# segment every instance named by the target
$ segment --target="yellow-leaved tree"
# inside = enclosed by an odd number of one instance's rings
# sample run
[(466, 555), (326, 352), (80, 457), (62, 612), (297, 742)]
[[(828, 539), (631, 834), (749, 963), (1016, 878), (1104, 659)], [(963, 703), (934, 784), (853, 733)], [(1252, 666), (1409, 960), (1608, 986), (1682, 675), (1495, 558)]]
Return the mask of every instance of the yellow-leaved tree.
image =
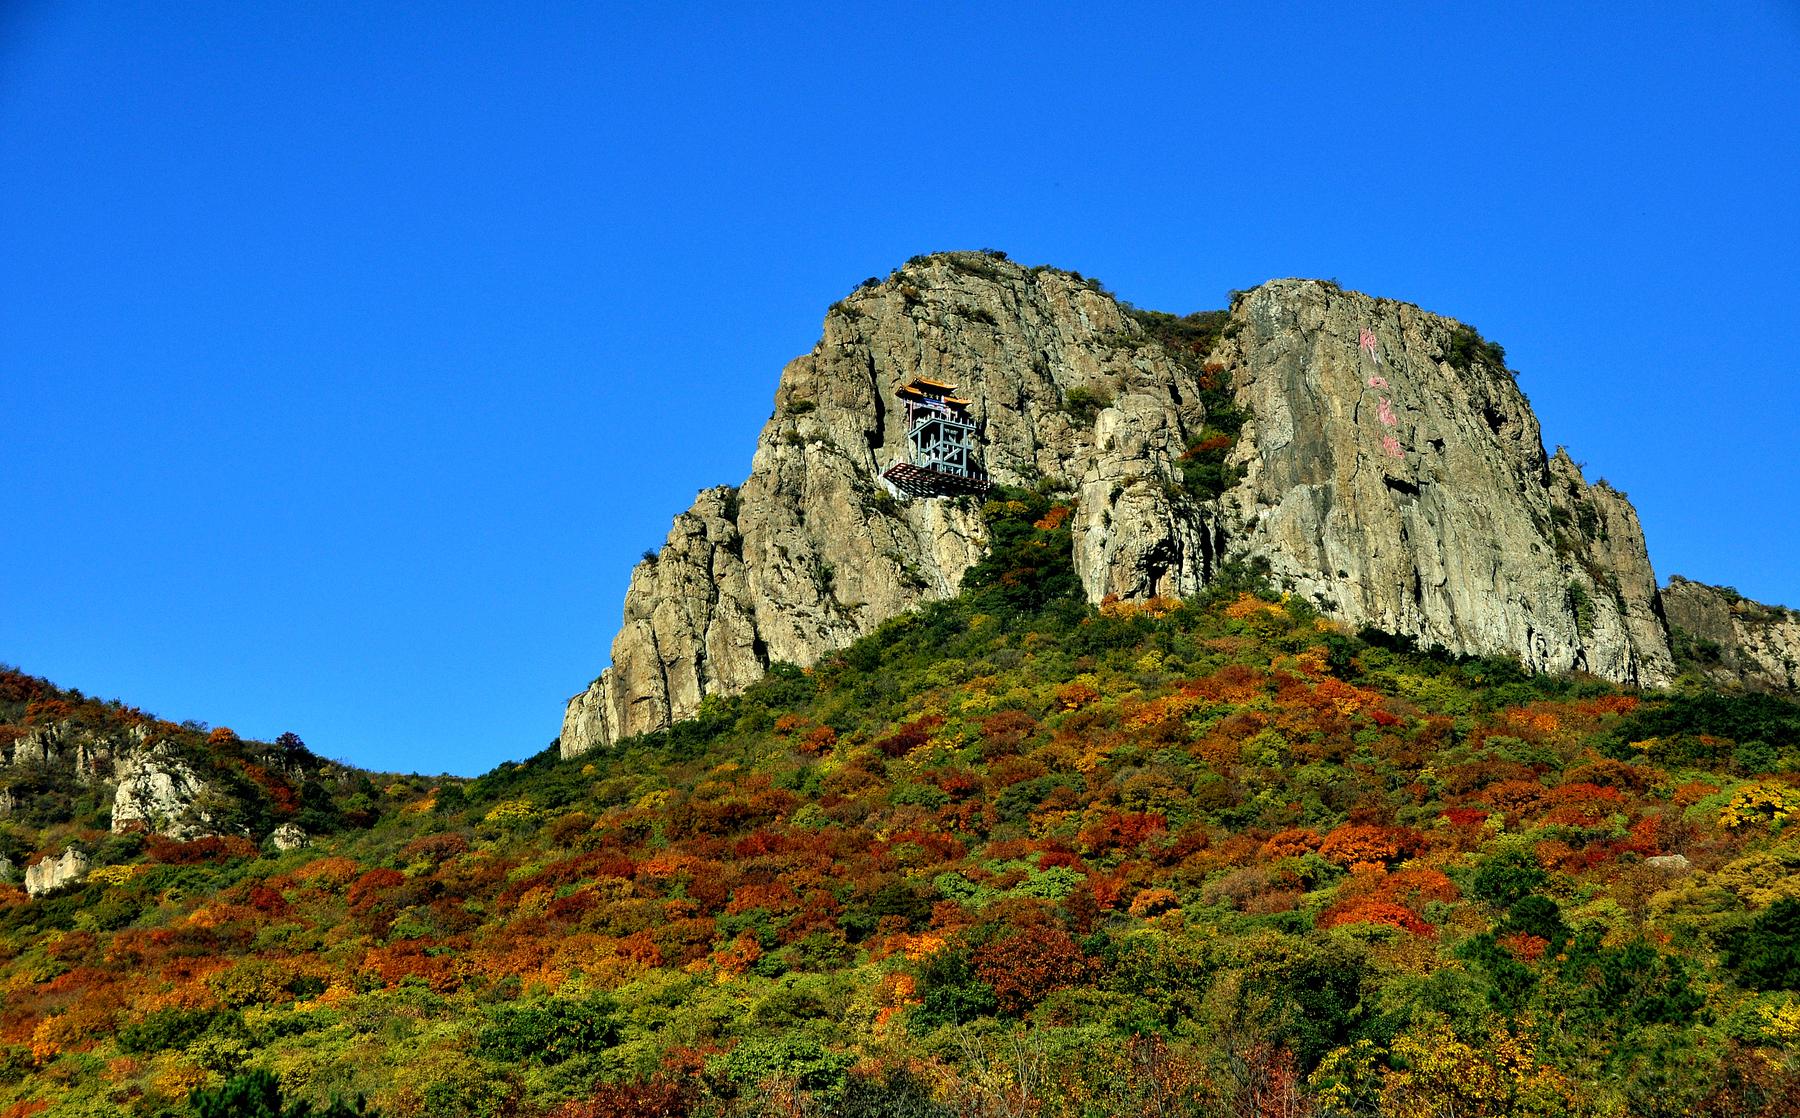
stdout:
[(1395, 1068), (1385, 1074), (1381, 1095), (1381, 1112), (1384, 1118), (1574, 1118), (1587, 1112), (1577, 1099), (1574, 1084), (1559, 1072), (1538, 1063), (1531, 1042), (1497, 1025), (1478, 1047), (1465, 1042), (1443, 1021), (1434, 1021), (1417, 1026), (1396, 1037), (1390, 1052)]

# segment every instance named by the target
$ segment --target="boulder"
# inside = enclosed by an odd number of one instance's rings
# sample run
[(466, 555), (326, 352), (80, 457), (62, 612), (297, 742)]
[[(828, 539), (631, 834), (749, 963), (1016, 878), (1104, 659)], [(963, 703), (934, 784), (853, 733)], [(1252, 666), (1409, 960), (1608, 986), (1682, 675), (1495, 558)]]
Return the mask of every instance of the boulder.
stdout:
[(279, 851), (284, 852), (308, 847), (312, 844), (310, 837), (304, 829), (295, 823), (287, 822), (276, 827), (270, 837), (271, 844)]

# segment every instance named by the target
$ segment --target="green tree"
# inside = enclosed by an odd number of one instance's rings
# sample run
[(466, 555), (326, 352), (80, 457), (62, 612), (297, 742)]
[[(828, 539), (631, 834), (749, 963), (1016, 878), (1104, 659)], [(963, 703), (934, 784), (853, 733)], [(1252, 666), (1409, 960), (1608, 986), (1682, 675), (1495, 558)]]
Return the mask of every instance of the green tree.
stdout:
[(578, 1001), (555, 999), (532, 1004), (500, 1007), (491, 1023), (480, 1032), (476, 1051), (483, 1057), (510, 1063), (534, 1059), (549, 1066), (574, 1057), (597, 1053), (617, 1043), (621, 1028), (614, 1015), (614, 1002), (604, 997)]
[(1486, 901), (1500, 908), (1509, 908), (1546, 883), (1548, 877), (1532, 853), (1522, 850), (1508, 850), (1492, 856), (1485, 860), (1471, 883), (1470, 892), (1475, 898)]
[(1081, 601), (1081, 587), (1073, 565), (1073, 543), (1067, 508), (1054, 509), (1048, 497), (1025, 489), (995, 488), (982, 509), (990, 540), (987, 554), (964, 574), (962, 587), (971, 593), (971, 605), (980, 612), (1035, 614), (1056, 603)]
[(740, 1094), (758, 1091), (778, 1093), (799, 1092), (821, 1101), (836, 1102), (844, 1093), (848, 1068), (853, 1061), (850, 1055), (831, 1052), (810, 1036), (795, 1031), (744, 1040), (715, 1067)]
[(1744, 985), (1761, 990), (1800, 989), (1800, 901), (1790, 897), (1777, 900), (1749, 924), (1726, 937), (1725, 946), (1729, 965)]
[(380, 1118), (380, 1111), (370, 1107), (361, 1096), (353, 1104), (334, 1098), (324, 1109), (317, 1109), (308, 1101), (284, 1101), (278, 1080), (268, 1071), (256, 1070), (234, 1076), (218, 1089), (195, 1089), (190, 1095), (189, 1102), (197, 1118)]

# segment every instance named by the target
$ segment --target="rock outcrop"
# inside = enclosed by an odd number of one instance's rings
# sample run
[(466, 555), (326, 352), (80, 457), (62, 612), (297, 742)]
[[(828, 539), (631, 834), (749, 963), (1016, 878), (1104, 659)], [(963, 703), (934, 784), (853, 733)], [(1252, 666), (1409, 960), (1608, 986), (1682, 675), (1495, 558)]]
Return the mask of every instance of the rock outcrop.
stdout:
[[(0, 818), (18, 828), (47, 827), (79, 818), (82, 825), (109, 825), (114, 833), (145, 831), (184, 841), (215, 835), (249, 835), (250, 822), (295, 811), (291, 797), (334, 787), (344, 789), (351, 774), (340, 766), (318, 760), (295, 737), (292, 744), (245, 742), (228, 733), (207, 736), (204, 726), (175, 726), (129, 710), (116, 715), (105, 706), (57, 700), (75, 712), (54, 721), (0, 725)], [(109, 824), (94, 816), (109, 815)]]
[(306, 830), (295, 823), (289, 822), (277, 826), (270, 835), (270, 842), (277, 851), (285, 852), (310, 847), (311, 839)]
[(144, 741), (146, 733), (139, 727), (122, 735), (100, 733), (66, 722), (55, 722), (31, 727), (8, 746), (0, 746), (0, 766), (31, 767), (65, 776), (82, 785), (90, 785), (104, 781), (111, 775), (114, 758), (121, 750)]
[(1684, 668), (1691, 669), (1714, 686), (1739, 687), (1757, 691), (1800, 691), (1800, 612), (1750, 601), (1731, 588), (1706, 585), (1675, 576), (1662, 591), (1662, 603)]
[(182, 841), (213, 833), (213, 817), (200, 803), (208, 787), (187, 762), (163, 745), (154, 745), (129, 752), (118, 761), (115, 777), (117, 781), (111, 818), (111, 830), (116, 833), (134, 830), (163, 834)]
[(77, 882), (85, 876), (89, 868), (89, 858), (75, 847), (68, 847), (60, 856), (43, 858), (38, 862), (27, 867), (25, 874), (25, 886), (27, 894), (32, 897), (42, 896), (66, 885)]
[[(1265, 561), (1277, 581), (1352, 626), (1371, 625), (1463, 653), (1516, 655), (1537, 670), (1579, 669), (1628, 684), (1661, 685), (1674, 671), (1639, 522), (1622, 493), (1587, 483), (1565, 454), (1546, 455), (1535, 417), (1493, 348), (1455, 321), (1317, 281), (1279, 280), (1238, 295), (1207, 353), (1173, 352), (1154, 340), (1144, 321), (1088, 280), (1052, 269), (1028, 269), (984, 254), (956, 253), (914, 259), (883, 282), (864, 285), (828, 312), (821, 342), (785, 368), (744, 485), (703, 491), (656, 556), (634, 570), (610, 667), (567, 707), (560, 748), (567, 757), (694, 713), (704, 695), (738, 692), (778, 660), (806, 665), (926, 599), (951, 595), (983, 549), (979, 511), (971, 500), (900, 498), (878, 478), (906, 449), (894, 388), (919, 375), (953, 383), (971, 400), (989, 473), (999, 485), (1060, 481), (1077, 496), (1073, 561), (1090, 600), (1196, 594), (1230, 561)], [(1184, 484), (1183, 456), (1210, 437), (1207, 399), (1219, 410), (1248, 414), (1227, 462), (1243, 473), (1222, 495)]]
[(1637, 517), (1624, 496), (1604, 485), (1589, 486), (1567, 454), (1545, 455), (1537, 421), (1508, 371), (1459, 324), (1408, 305), (1347, 292), (1317, 281), (1277, 281), (1249, 293), (1233, 309), (1243, 327), (1219, 349), (1250, 422), (1232, 457), (1247, 469), (1246, 481), (1227, 495), (1229, 548), (1267, 559), (1278, 581), (1336, 617), (1466, 653), (1513, 653), (1534, 671), (1582, 670), (1623, 683), (1654, 686), (1672, 679), (1672, 659), (1656, 605), (1656, 584)]
[(145, 727), (98, 729), (68, 719), (28, 726), (17, 739), (0, 737), (0, 817), (27, 821), (40, 814), (45, 801), (68, 797), (74, 790), (104, 784), (111, 780), (118, 755), (149, 740)]

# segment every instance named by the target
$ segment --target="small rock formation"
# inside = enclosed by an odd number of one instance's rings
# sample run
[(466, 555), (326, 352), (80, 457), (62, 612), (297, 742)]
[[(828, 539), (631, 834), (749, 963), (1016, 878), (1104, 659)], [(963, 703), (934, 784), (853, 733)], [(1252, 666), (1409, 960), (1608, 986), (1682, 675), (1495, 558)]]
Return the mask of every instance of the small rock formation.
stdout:
[(116, 755), (145, 741), (149, 732), (144, 728), (101, 730), (66, 720), (30, 726), (15, 740), (0, 739), (0, 774), (5, 776), (5, 787), (0, 788), (0, 818), (13, 817), (29, 810), (31, 804), (43, 797), (67, 796), (74, 789), (105, 783), (112, 774)]
[(1740, 687), (1756, 691), (1800, 691), (1800, 613), (1781, 607), (1764, 605), (1745, 598), (1729, 587), (1712, 586), (1675, 576), (1661, 592), (1663, 608), (1685, 667), (1693, 669), (1714, 686)]
[(15, 863), (8, 857), (0, 854), (0, 880), (10, 880), (16, 868)]
[(1645, 866), (1670, 874), (1684, 874), (1691, 871), (1691, 862), (1685, 855), (1679, 854), (1656, 855), (1645, 859)]
[(89, 858), (75, 847), (69, 847), (58, 857), (46, 857), (27, 867), (25, 875), (25, 886), (27, 894), (32, 897), (42, 896), (64, 886), (82, 880), (89, 868)]
[(294, 822), (288, 822), (275, 827), (269, 839), (276, 850), (284, 852), (309, 847), (311, 843), (310, 837), (304, 829)]
[[(1640, 526), (1623, 493), (1587, 483), (1567, 454), (1547, 455), (1532, 410), (1492, 348), (1455, 321), (1313, 280), (1276, 280), (1237, 296), (1210, 354), (1172, 356), (1118, 301), (1081, 277), (968, 252), (921, 257), (829, 309), (820, 342), (785, 368), (744, 485), (706, 490), (676, 520), (662, 551), (634, 569), (609, 669), (567, 705), (560, 747), (568, 757), (695, 713), (703, 696), (739, 692), (778, 660), (807, 665), (926, 599), (951, 596), (984, 547), (977, 501), (899, 498), (878, 479), (906, 448), (895, 388), (920, 376), (958, 385), (980, 427), (982, 458), (997, 485), (1062, 481), (1077, 495), (1073, 563), (1090, 600), (1196, 594), (1230, 561), (1266, 561), (1277, 582), (1352, 627), (1373, 626), (1462, 653), (1515, 655), (1534, 670), (1584, 670), (1623, 683), (1652, 687), (1673, 679), (1673, 662)], [(1182, 456), (1208, 433), (1205, 394), (1229, 390), (1248, 419), (1227, 460), (1245, 475), (1220, 497), (1183, 485)]]
[(118, 761), (115, 773), (116, 784), (110, 829), (116, 833), (142, 829), (184, 841), (211, 833), (212, 817), (197, 804), (208, 789), (189, 764), (163, 745), (158, 744), (128, 752)]
[(99, 733), (69, 722), (56, 722), (31, 727), (9, 746), (0, 745), (0, 766), (28, 766), (72, 777), (77, 784), (88, 785), (104, 781), (111, 772), (113, 759), (120, 750), (142, 742), (147, 732), (140, 726), (124, 735)]

